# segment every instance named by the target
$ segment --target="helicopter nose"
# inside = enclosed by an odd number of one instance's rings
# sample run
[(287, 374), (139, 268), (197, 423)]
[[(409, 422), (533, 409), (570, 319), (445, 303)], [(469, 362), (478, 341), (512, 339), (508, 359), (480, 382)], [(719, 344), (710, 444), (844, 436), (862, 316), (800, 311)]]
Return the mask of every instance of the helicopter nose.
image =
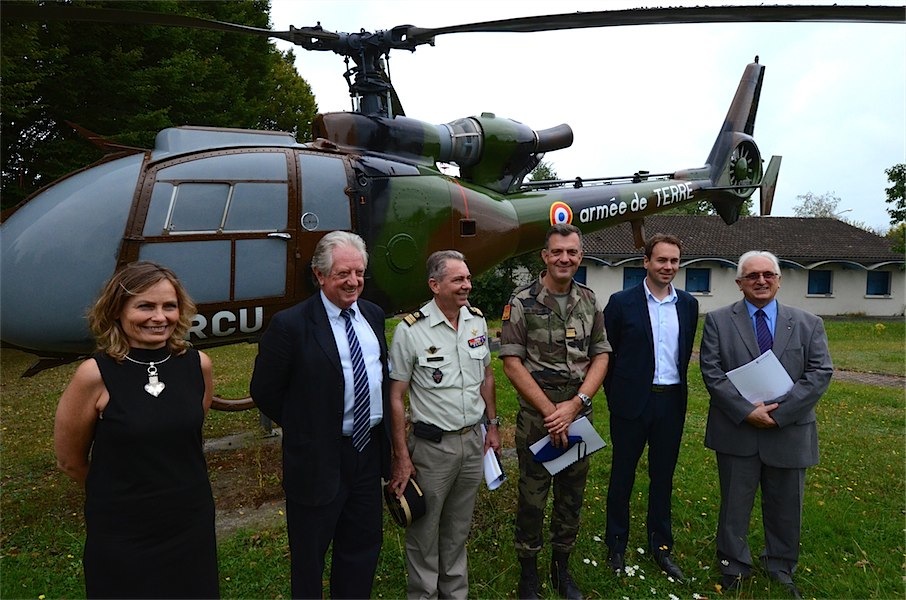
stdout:
[(113, 274), (141, 168), (142, 155), (132, 155), (85, 170), (49, 186), (16, 210), (0, 227), (0, 332), (3, 342), (40, 354), (85, 353), (92, 351), (93, 344), (85, 316), (106, 280)]

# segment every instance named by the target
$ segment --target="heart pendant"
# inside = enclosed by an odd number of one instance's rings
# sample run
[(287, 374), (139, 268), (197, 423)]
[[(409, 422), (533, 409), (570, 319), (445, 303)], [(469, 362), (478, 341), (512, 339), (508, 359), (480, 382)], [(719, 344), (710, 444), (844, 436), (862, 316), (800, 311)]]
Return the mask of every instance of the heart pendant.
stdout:
[(144, 386), (144, 389), (150, 394), (155, 397), (158, 397), (165, 387), (165, 383), (158, 381), (150, 382)]

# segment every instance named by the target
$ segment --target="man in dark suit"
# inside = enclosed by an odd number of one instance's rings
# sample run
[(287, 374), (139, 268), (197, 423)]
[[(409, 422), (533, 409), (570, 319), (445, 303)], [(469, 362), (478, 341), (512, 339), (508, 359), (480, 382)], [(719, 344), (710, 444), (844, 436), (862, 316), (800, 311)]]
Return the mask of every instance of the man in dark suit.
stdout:
[(322, 579), (327, 549), (333, 544), (329, 596), (336, 598), (369, 598), (382, 540), (382, 508), (381, 477), (390, 478), (389, 428), (384, 424), (390, 415), (384, 313), (381, 308), (360, 298), (368, 259), (363, 240), (355, 234), (335, 230), (321, 238), (310, 262), (321, 292), (290, 308), (275, 314), (261, 339), (249, 390), (260, 410), (283, 428), (283, 484), (286, 496), (286, 513), (291, 559), (292, 598), (322, 598)]
[(680, 264), (681, 242), (675, 236), (656, 234), (646, 241), (643, 265), (647, 275), (640, 285), (613, 294), (604, 310), (606, 332), (612, 346), (611, 367), (603, 384), (610, 413), (610, 429), (613, 451), (607, 502), (606, 542), (608, 546), (608, 567), (618, 572), (624, 569), (630, 522), (630, 500), (638, 462), (647, 442), (650, 481), (647, 520), (647, 546), (656, 563), (668, 575), (681, 582), (685, 577), (672, 558), (673, 541), (671, 518), (672, 485), (684, 424), (687, 402), (687, 370), (698, 320), (698, 302), (693, 296), (671, 285)]
[[(828, 387), (833, 370), (822, 320), (813, 314), (778, 303), (775, 298), (780, 287), (781, 275), (777, 258), (769, 252), (751, 251), (739, 258), (736, 282), (745, 299), (706, 315), (700, 357), (702, 376), (711, 398), (704, 444), (716, 452), (721, 495), (716, 543), (723, 590), (739, 589), (742, 579), (749, 577), (754, 564), (746, 538), (757, 487), (761, 486), (765, 547), (760, 559), (765, 570), (795, 598), (802, 597), (793, 580), (798, 560), (806, 467), (817, 465), (819, 458), (815, 406)], [(748, 363), (770, 349), (794, 382), (791, 389), (779, 397), (766, 402), (751, 402), (741, 395), (725, 373)]]

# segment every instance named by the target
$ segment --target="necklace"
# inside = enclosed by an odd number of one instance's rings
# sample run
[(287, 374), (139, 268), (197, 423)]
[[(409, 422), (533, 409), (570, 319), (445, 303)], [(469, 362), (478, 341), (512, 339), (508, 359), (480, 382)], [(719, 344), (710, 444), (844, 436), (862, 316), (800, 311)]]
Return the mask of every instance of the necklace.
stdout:
[(148, 382), (144, 387), (145, 391), (155, 397), (159, 396), (166, 386), (161, 380), (159, 382), (157, 365), (162, 364), (171, 358), (172, 353), (162, 360), (155, 362), (144, 362), (136, 360), (125, 354), (125, 358), (131, 362), (148, 367), (147, 371), (148, 375)]

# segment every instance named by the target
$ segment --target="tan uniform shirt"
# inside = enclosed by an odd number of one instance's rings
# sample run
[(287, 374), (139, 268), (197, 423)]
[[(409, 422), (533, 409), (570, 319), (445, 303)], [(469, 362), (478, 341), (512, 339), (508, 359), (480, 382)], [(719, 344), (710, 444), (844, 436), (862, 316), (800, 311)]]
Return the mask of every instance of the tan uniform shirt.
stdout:
[(486, 367), (490, 364), (490, 355), (487, 323), (477, 310), (464, 307), (460, 308), (458, 330), (454, 329), (433, 300), (416, 312), (407, 316), (396, 328), (390, 349), (391, 379), (410, 382), (409, 391), (411, 418), (412, 422), (427, 422), (448, 431), (452, 431), (476, 424), (484, 415), (485, 403), (480, 394), (480, 385), (484, 379)]

